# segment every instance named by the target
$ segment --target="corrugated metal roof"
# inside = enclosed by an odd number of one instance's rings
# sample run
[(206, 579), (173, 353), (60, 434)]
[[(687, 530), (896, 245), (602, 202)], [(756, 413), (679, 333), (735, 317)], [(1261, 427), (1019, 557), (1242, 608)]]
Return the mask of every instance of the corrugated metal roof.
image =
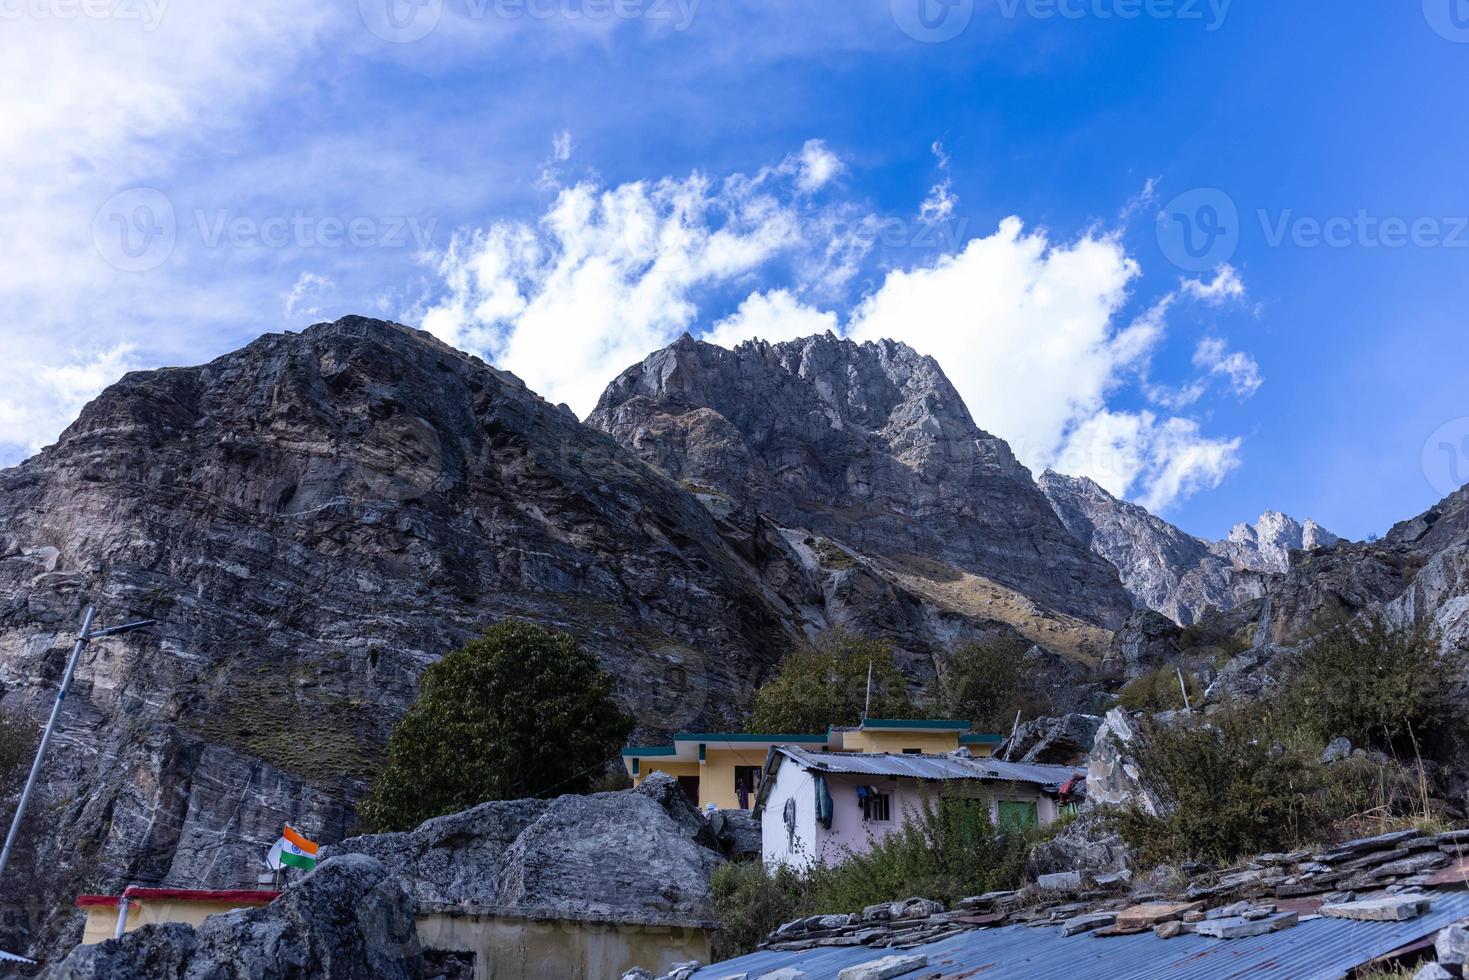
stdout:
[(910, 950), (888, 950), (859, 947), (819, 948), (802, 952), (760, 952), (704, 968), (694, 974), (694, 980), (716, 980), (745, 973), (753, 980), (785, 966), (801, 970), (804, 980), (835, 980), (840, 970), (896, 953), (928, 955), (929, 968), (914, 975), (925, 978), (1002, 980), (1064, 975), (1069, 980), (1222, 980), (1247, 977), (1251, 980), (1312, 980), (1342, 977), (1347, 971), (1434, 932), (1469, 915), (1469, 892), (1436, 892), (1428, 913), (1405, 922), (1366, 922), (1322, 917), (1307, 920), (1290, 929), (1250, 939), (1218, 940), (1189, 934), (1163, 940), (1149, 932), (1121, 937), (1061, 936), (1059, 926), (980, 929)]
[(993, 759), (967, 759), (951, 756), (892, 754), (812, 753), (794, 746), (779, 746), (774, 749), (806, 768), (827, 772), (933, 780), (975, 779), (1033, 783), (1048, 786), (1057, 786), (1073, 775), (1086, 772), (1084, 768), (1011, 763)]

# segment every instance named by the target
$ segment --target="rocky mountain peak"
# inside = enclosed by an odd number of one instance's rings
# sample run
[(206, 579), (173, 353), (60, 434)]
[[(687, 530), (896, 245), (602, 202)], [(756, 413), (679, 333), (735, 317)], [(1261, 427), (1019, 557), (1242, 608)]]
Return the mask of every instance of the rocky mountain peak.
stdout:
[(1310, 519), (1301, 522), (1283, 513), (1271, 510), (1264, 512), (1255, 524), (1241, 523), (1234, 526), (1225, 540), (1214, 544), (1211, 550), (1233, 563), (1235, 567), (1257, 571), (1284, 572), (1289, 569), (1291, 551), (1333, 547), (1342, 540)]
[(979, 428), (937, 362), (894, 340), (857, 343), (829, 333), (780, 343), (750, 341), (731, 350), (686, 338), (655, 352), (614, 380), (587, 421), (687, 485), (715, 491), (733, 511), (832, 536), (869, 555), (935, 559), (1012, 588), (1053, 609), (1100, 624), (1115, 625), (1131, 606), (1113, 571), (1068, 534), (1006, 442)]

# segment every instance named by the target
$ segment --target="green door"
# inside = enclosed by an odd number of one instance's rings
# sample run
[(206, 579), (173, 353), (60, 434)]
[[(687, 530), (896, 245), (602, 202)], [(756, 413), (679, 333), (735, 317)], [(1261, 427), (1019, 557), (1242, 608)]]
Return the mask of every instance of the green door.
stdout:
[(1037, 803), (1022, 801), (1002, 801), (998, 803), (999, 827), (1001, 831), (1025, 831), (1038, 826)]

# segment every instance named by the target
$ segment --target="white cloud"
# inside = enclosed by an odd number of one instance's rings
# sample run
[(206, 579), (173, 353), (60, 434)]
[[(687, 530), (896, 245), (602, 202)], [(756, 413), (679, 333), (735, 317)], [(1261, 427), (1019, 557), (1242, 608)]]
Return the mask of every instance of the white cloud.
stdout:
[(745, 298), (735, 313), (719, 321), (702, 339), (729, 349), (747, 340), (759, 339), (774, 343), (838, 330), (837, 314), (803, 304), (788, 290), (778, 289), (767, 293), (754, 293)]
[(763, 173), (752, 178), (736, 175), (718, 183), (698, 173), (683, 179), (628, 183), (607, 190), (586, 182), (563, 190), (537, 226), (503, 221), (479, 232), (458, 236), (437, 263), (448, 293), (422, 313), (422, 326), (453, 345), (480, 352), (521, 377), (543, 395), (586, 415), (611, 377), (693, 326), (700, 310), (694, 298), (697, 290), (734, 282), (800, 245), (802, 216), (772, 182), (773, 174)]
[(931, 266), (893, 272), (856, 310), (848, 332), (859, 341), (893, 337), (937, 358), (981, 425), (1007, 439), (1021, 458), (1034, 467), (1048, 464), (1069, 428), (1100, 410), (1121, 373), (1148, 353), (1161, 330), (1157, 316), (1146, 316), (1121, 331), (1113, 326), (1139, 268), (1116, 240), (1089, 235), (1071, 243), (1052, 244), (1043, 232), (1026, 232), (1020, 219), (1009, 218), (989, 237), (972, 239), (957, 255), (944, 256)]
[(559, 162), (564, 162), (570, 159), (574, 146), (571, 132), (563, 130), (553, 137), (553, 159)]
[(68, 358), (50, 363), (7, 359), (0, 361), (0, 465), (10, 465), (50, 443), (102, 389), (138, 366), (134, 358), (135, 349), (130, 345), (118, 345), (105, 350), (89, 352), (70, 351)]
[(1081, 423), (1069, 435), (1053, 467), (1068, 474), (1089, 477), (1115, 495), (1132, 499), (1155, 513), (1200, 490), (1215, 488), (1239, 463), (1240, 438), (1216, 439), (1204, 436), (1197, 421), (1184, 418), (1159, 419), (1153, 412), (1130, 413), (1102, 410)]
[(336, 284), (329, 277), (311, 272), (302, 272), (288, 292), (281, 295), (284, 302), (284, 316), (289, 319), (295, 317), (298, 313), (308, 317), (320, 314), (320, 307), (309, 302)]
[(1242, 300), (1246, 293), (1244, 284), (1237, 272), (1231, 265), (1225, 264), (1218, 267), (1214, 279), (1206, 283), (1202, 280), (1186, 278), (1181, 281), (1181, 291), (1188, 297), (1202, 301), (1211, 306), (1219, 306), (1230, 300)]
[(1229, 352), (1223, 340), (1211, 337), (1200, 340), (1193, 357), (1194, 365), (1214, 376), (1221, 376), (1227, 379), (1234, 394), (1243, 398), (1251, 397), (1262, 385), (1262, 380), (1257, 362), (1248, 354), (1241, 352)]
[(920, 206), (920, 219), (925, 222), (934, 223), (946, 220), (951, 216), (958, 202), (958, 197), (952, 192), (952, 179), (949, 172), (950, 159), (941, 142), (935, 141), (931, 146), (931, 150), (937, 160), (939, 170), (943, 174), (943, 178), (931, 188), (928, 195)]
[(810, 193), (823, 187), (841, 173), (844, 167), (839, 158), (829, 150), (822, 140), (812, 139), (805, 143), (795, 163), (797, 175), (797, 186), (802, 192)]

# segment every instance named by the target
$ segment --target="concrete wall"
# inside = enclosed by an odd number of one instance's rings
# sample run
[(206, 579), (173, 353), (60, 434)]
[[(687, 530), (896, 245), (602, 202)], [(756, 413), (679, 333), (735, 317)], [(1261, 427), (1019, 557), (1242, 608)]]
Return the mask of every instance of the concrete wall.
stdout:
[[(664, 762), (655, 757), (639, 759), (639, 774), (633, 781), (638, 786), (652, 771), (664, 772), (671, 776), (698, 776), (700, 780), (698, 804), (702, 810), (712, 803), (719, 809), (739, 809), (738, 795), (735, 788), (735, 772), (737, 766), (763, 767), (768, 750), (764, 746), (743, 751), (708, 749), (704, 763), (690, 762)], [(749, 792), (747, 809), (753, 807), (757, 788), (752, 786)]]
[(711, 932), (701, 928), (676, 926), (662, 927), (561, 921), (547, 922), (470, 914), (431, 913), (417, 916), (417, 928), (422, 948), (475, 954), (474, 980), (602, 980), (619, 977), (634, 966), (642, 966), (658, 975), (667, 974), (676, 963), (692, 960), (708, 963), (711, 958)]
[[(769, 867), (783, 863), (802, 870), (817, 862), (834, 866), (852, 854), (866, 852), (876, 843), (922, 813), (925, 799), (935, 800), (945, 790), (983, 801), (992, 822), (998, 824), (999, 801), (1008, 800), (1036, 803), (1038, 821), (1043, 826), (1057, 819), (1057, 803), (1034, 785), (955, 781), (945, 784), (915, 780), (827, 773), (827, 786), (833, 800), (833, 822), (829, 830), (815, 821), (815, 792), (813, 774), (786, 760), (779, 770), (762, 817), (762, 858)], [(872, 786), (890, 796), (889, 821), (865, 820), (855, 789), (860, 785)], [(782, 814), (786, 799), (796, 798), (797, 828), (795, 847), (790, 846)]]
[[(206, 917), (244, 907), (257, 907), (226, 903), (206, 903), (170, 900), (150, 900), (141, 902), (134, 900), (129, 912), (126, 932), (132, 932), (145, 925), (177, 922), (200, 926)], [(119, 912), (118, 905), (87, 907), (82, 944), (90, 945), (114, 938)]]
[(959, 746), (959, 732), (950, 731), (905, 732), (870, 729), (843, 733), (843, 750), (870, 753), (888, 753), (901, 754), (910, 749), (917, 749), (924, 754), (940, 755), (955, 751)]

